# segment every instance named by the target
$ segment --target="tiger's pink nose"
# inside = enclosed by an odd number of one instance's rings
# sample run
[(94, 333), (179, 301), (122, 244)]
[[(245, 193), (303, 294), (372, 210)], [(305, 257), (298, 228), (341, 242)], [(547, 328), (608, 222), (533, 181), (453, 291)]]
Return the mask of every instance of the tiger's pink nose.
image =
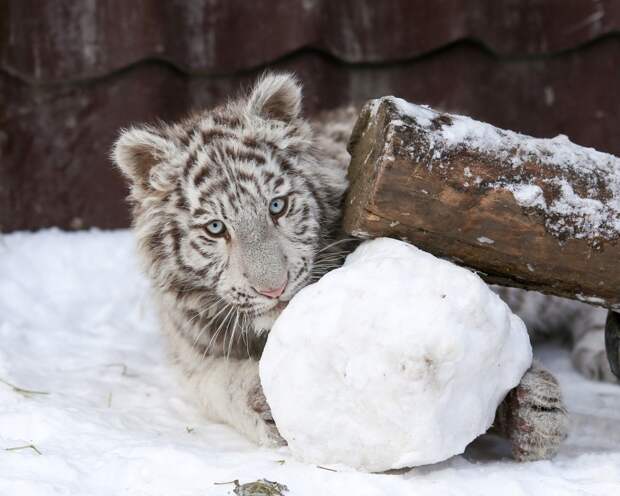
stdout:
[(277, 298), (282, 295), (287, 285), (288, 281), (287, 279), (280, 288), (272, 289), (254, 288), (257, 292), (263, 295), (273, 299)]

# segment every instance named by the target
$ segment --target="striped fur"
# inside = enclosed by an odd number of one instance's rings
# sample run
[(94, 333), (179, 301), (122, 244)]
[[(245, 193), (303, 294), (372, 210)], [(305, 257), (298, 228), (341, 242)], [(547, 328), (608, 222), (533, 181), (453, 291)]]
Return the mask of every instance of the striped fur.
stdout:
[[(113, 156), (120, 169), (130, 179), (134, 224), (141, 256), (159, 302), (162, 325), (170, 343), (171, 354), (190, 389), (213, 419), (227, 422), (259, 443), (270, 444), (280, 441), (261, 393), (256, 364), (267, 331), (287, 301), (300, 289), (337, 264), (344, 254), (343, 243), (338, 243), (341, 205), (346, 185), (346, 168), (348, 160), (342, 128), (327, 132), (300, 117), (301, 88), (292, 76), (270, 75), (260, 80), (249, 94), (216, 109), (196, 114), (177, 124), (135, 128), (124, 131), (115, 146)], [(289, 201), (285, 214), (275, 219), (268, 210), (271, 199), (284, 197)], [(287, 279), (285, 292), (276, 299), (259, 294), (257, 287), (274, 287)], [(227, 227), (225, 235), (216, 238), (206, 229), (212, 220), (221, 220)], [(354, 113), (350, 112), (346, 128), (351, 128)]]
[(513, 288), (506, 288), (494, 287), (511, 309), (521, 317), (526, 324), (532, 339), (539, 341), (548, 338), (555, 338), (559, 337), (565, 341), (569, 341), (572, 349), (571, 357), (574, 365), (578, 371), (589, 379), (610, 382), (617, 382), (606, 357), (604, 331), (607, 314), (606, 309), (589, 305), (581, 302)]

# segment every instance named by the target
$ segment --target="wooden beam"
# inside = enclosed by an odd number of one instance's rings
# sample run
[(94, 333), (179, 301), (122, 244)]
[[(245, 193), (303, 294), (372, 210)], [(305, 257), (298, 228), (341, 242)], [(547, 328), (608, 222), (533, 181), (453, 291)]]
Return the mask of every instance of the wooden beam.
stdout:
[(349, 170), (350, 187), (346, 203), (344, 223), (347, 232), (358, 237), (390, 236), (408, 241), (425, 250), (477, 270), (488, 282), (536, 290), (620, 310), (620, 158), (572, 144), (566, 137), (542, 140), (499, 129), (464, 117), (442, 113), (391, 97), (368, 102), (361, 112), (350, 142), (351, 162)]

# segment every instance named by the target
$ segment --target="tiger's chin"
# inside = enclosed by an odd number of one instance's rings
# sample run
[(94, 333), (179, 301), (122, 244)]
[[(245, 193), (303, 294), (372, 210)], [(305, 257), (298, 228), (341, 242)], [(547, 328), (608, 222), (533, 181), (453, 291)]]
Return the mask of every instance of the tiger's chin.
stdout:
[(287, 305), (288, 301), (279, 301), (273, 306), (261, 312), (257, 312), (253, 322), (253, 326), (256, 334), (261, 335), (269, 331), (272, 327), (278, 317)]

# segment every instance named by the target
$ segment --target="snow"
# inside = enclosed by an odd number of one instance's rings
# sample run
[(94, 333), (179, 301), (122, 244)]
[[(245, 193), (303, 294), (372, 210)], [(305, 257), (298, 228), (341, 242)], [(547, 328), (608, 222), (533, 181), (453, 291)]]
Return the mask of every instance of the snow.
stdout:
[(491, 426), (498, 406), (508, 392), (518, 385), (533, 358), (526, 326), (476, 274), (398, 240), (379, 238), (362, 243), (347, 259), (343, 267), (330, 272), (316, 283), (303, 289), (291, 301), (272, 328), (260, 364), (261, 383), (278, 429), (288, 443), (293, 454), (301, 460), (322, 465), (336, 463), (374, 472), (434, 463), (463, 452), (468, 444)]
[(605, 301), (604, 299), (596, 297), (591, 296), (587, 296), (580, 293), (579, 293), (575, 295), (577, 299), (583, 302), (589, 303), (591, 304), (604, 306), (606, 302)]
[(534, 207), (538, 206), (542, 208), (546, 209), (547, 207), (543, 194), (543, 190), (537, 185), (525, 184), (518, 184), (511, 187), (513, 195), (519, 204), (526, 207)]
[[(373, 104), (374, 112), (381, 101), (389, 101), (394, 105), (400, 117), (392, 122), (392, 127), (415, 125), (428, 130), (427, 137), (432, 152), (428, 164), (429, 169), (436, 165), (445, 170), (444, 159), (457, 149), (475, 150), (499, 160), (508, 168), (498, 168), (498, 179), (487, 187), (502, 188), (511, 192), (520, 206), (534, 209), (544, 216), (547, 229), (554, 235), (588, 240), (615, 239), (620, 238), (620, 158), (572, 143), (566, 135), (559, 135), (550, 139), (541, 139), (506, 130), (463, 116), (437, 112), (425, 106), (416, 105), (394, 97), (384, 97)], [(526, 166), (531, 163), (544, 163), (548, 173), (533, 177)], [(408, 151), (417, 157), (421, 150), (413, 143)], [(471, 167), (463, 167), (463, 177), (468, 178), (472, 176)], [(553, 192), (552, 198), (544, 199), (542, 184), (547, 192)], [(463, 187), (469, 187), (470, 183), (464, 180)], [(473, 186), (480, 187), (478, 177)], [(574, 191), (578, 184), (580, 191)]]
[[(206, 421), (178, 387), (166, 362), (146, 284), (136, 267), (132, 237), (127, 231), (70, 233), (49, 230), (36, 233), (18, 233), (0, 236), (0, 378), (23, 388), (36, 389), (50, 394), (25, 396), (0, 383), (0, 494), (26, 496), (107, 496), (120, 494), (132, 496), (215, 496), (231, 494), (232, 485), (215, 486), (213, 482), (250, 481), (265, 478), (286, 484), (292, 496), (391, 495), (556, 495), (617, 495), (620, 481), (620, 387), (586, 381), (571, 368), (567, 353), (555, 345), (537, 351), (540, 359), (556, 373), (564, 390), (572, 421), (572, 432), (556, 460), (522, 464), (509, 460), (505, 443), (486, 435), (461, 455), (439, 464), (387, 474), (367, 474), (349, 470), (336, 473), (294, 460), (288, 448), (273, 450), (259, 449), (227, 427)], [(4, 451), (32, 443), (42, 454), (29, 449)]]

